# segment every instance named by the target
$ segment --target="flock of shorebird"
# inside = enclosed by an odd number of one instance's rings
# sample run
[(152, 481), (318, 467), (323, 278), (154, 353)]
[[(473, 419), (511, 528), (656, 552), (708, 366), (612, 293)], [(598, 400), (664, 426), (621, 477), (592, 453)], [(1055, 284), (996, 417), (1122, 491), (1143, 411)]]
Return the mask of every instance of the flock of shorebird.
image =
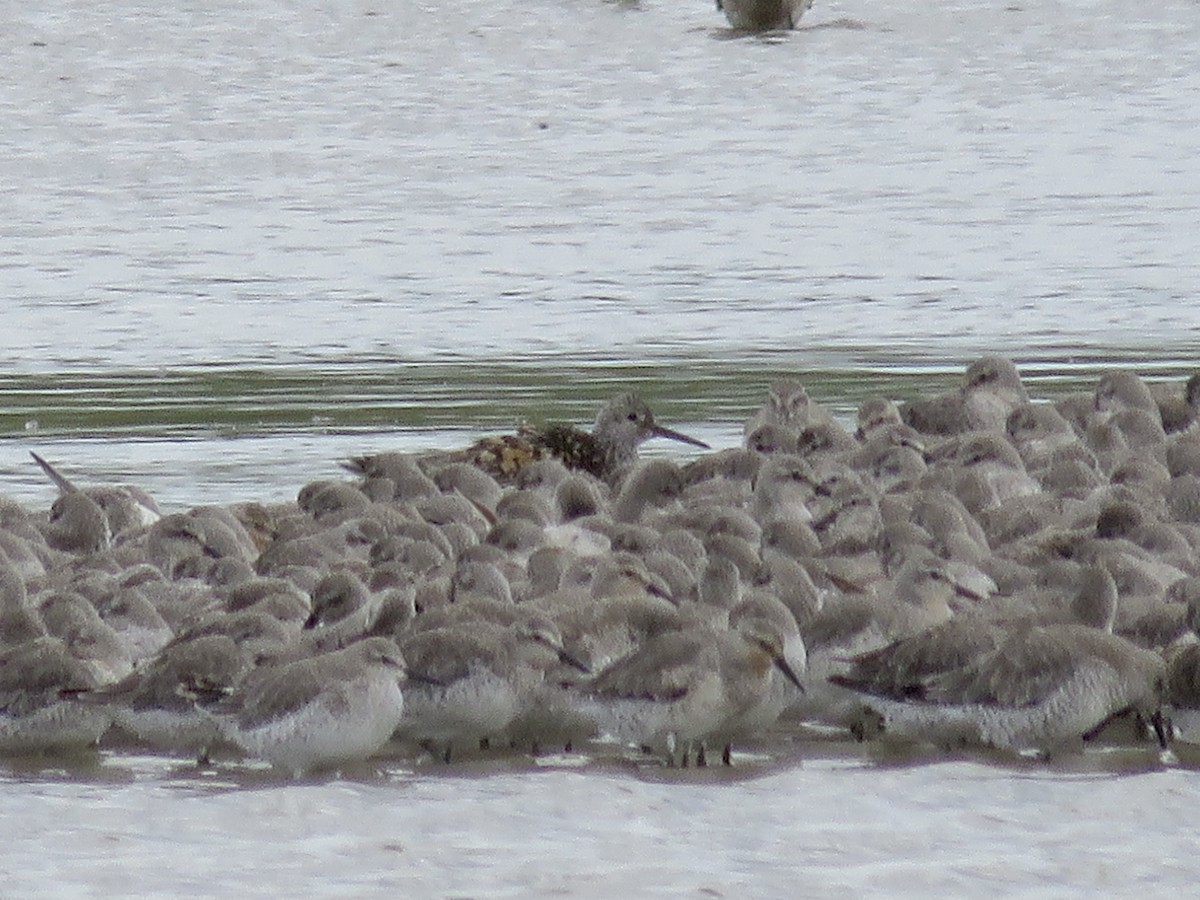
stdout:
[(1098, 734), (1151, 749), (1200, 738), (1200, 374), (1181, 385), (1147, 384), (1130, 370), (1108, 371), (1088, 394), (1032, 403), (1014, 365), (987, 356), (970, 364), (958, 391), (902, 403), (879, 397), (861, 405), (855, 432), (844, 427), (795, 380), (776, 381), (737, 448), (702, 453), (689, 461), (637, 458), (638, 445), (655, 436), (704, 448), (703, 443), (659, 425), (644, 401), (624, 393), (604, 405), (591, 432), (565, 426), (529, 428), (458, 451), (364, 456), (344, 463), (353, 476), (305, 484), (294, 503), (213, 505), (165, 515), (136, 487), (79, 487), (35, 453), (60, 493), (47, 515), (0, 497), (0, 753), (49, 753), (111, 743), (210, 761), (240, 754), (294, 773), (339, 767), (383, 753), (428, 754), (447, 762), (466, 753), (527, 753), (571, 746), (699, 765), (771, 735), (840, 732), (856, 738), (1045, 755), (1079, 751)]

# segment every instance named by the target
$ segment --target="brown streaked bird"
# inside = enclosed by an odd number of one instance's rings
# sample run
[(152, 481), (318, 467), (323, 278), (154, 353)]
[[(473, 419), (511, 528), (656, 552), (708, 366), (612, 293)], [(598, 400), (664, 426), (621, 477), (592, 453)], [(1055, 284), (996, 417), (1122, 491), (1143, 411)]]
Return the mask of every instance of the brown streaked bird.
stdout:
[(622, 467), (636, 461), (639, 444), (655, 437), (662, 437), (710, 450), (708, 444), (658, 424), (646, 403), (633, 393), (620, 393), (602, 406), (590, 433), (570, 425), (523, 426), (517, 434), (483, 438), (462, 452), (426, 457), (428, 463), (469, 461), (503, 482), (509, 482), (525, 467), (535, 461), (550, 458), (559, 459), (567, 468), (587, 472), (599, 478), (606, 478)]
[(732, 28), (745, 31), (762, 31), (794, 29), (804, 13), (812, 6), (812, 0), (716, 0), (717, 9), (723, 11)]

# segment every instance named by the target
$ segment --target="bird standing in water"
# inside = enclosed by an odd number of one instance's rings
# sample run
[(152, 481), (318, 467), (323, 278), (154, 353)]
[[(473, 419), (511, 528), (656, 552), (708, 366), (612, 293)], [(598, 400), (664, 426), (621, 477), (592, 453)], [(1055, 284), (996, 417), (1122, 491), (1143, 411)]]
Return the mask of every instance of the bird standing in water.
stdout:
[(716, 0), (716, 7), (725, 13), (727, 20), (734, 29), (749, 31), (761, 31), (794, 29), (801, 17), (812, 5), (812, 0)]
[(614, 397), (602, 407), (590, 432), (569, 425), (523, 426), (516, 435), (483, 438), (464, 451), (443, 457), (446, 462), (470, 462), (486, 471), (499, 481), (511, 481), (522, 468), (538, 460), (555, 457), (570, 469), (581, 470), (600, 478), (605, 478), (636, 460), (639, 445), (652, 437), (662, 437), (710, 450), (706, 443), (658, 424), (646, 403), (633, 393), (623, 393)]

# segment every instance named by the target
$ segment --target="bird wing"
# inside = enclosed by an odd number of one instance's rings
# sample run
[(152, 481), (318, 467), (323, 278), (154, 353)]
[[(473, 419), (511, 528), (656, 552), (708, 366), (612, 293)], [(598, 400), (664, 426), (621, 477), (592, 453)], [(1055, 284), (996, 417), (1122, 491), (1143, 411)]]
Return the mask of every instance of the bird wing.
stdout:
[(1033, 706), (1045, 699), (1077, 671), (1083, 659), (1079, 651), (1059, 635), (1044, 628), (1021, 628), (975, 663), (932, 680), (926, 689), (926, 698), (936, 702), (991, 705), (1015, 708)]
[(327, 685), (318, 667), (304, 664), (310, 660), (259, 669), (249, 675), (243, 685), (244, 689), (213, 705), (214, 710), (233, 714), (239, 726), (244, 729), (255, 728), (298, 711), (313, 701)]
[(421, 680), (436, 684), (447, 685), (468, 677), (477, 668), (491, 664), (501, 649), (489, 634), (451, 627), (442, 627), (416, 633), (403, 641), (400, 647), (409, 670)]
[(834, 683), (871, 694), (898, 699), (923, 698), (929, 682), (968, 666), (984, 654), (994, 651), (1001, 639), (1001, 631), (977, 620), (953, 619), (916, 635), (896, 641), (882, 648), (855, 657), (850, 671), (844, 675), (830, 678)]
[(586, 693), (602, 699), (632, 699), (658, 701), (678, 700), (689, 692), (697, 667), (707, 666), (716, 673), (719, 663), (715, 656), (716, 645), (702, 636), (686, 632), (673, 632), (651, 638), (631, 653), (613, 663), (590, 681), (581, 686)]

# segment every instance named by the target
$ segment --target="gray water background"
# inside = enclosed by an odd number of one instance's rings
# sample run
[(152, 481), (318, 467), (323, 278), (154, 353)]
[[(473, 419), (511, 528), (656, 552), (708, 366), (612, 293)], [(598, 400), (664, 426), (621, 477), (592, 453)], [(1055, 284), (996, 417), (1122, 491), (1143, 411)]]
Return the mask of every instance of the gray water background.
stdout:
[[(1200, 340), (1200, 10), (1188, 0), (898, 4), (819, 0), (794, 34), (734, 36), (706, 0), (464, 0), (20, 3), (0, 3), (0, 492), (45, 509), (54, 495), (26, 455), (37, 449), (82, 482), (136, 481), (172, 510), (207, 502), (286, 498), (353, 452), (457, 445), (478, 434), (542, 416), (584, 422), (615, 389), (641, 390), (664, 420), (720, 446), (732, 446), (772, 376), (795, 373), (843, 417), (873, 393), (902, 397), (951, 387), (969, 359), (989, 351), (1014, 357), (1038, 397), (1089, 388), (1102, 368), (1124, 364), (1158, 380), (1194, 372)], [(1185, 760), (1018, 766), (967, 760), (889, 764), (849, 747), (817, 755), (802, 744), (771, 765), (708, 775), (516, 762), (447, 771), (389, 763), (346, 778), (291, 784), (249, 769), (200, 774), (174, 762), (111, 751), (84, 762), (0, 765), (0, 873), (13, 896), (197, 895), (692, 896), (1003, 893), (1045, 896), (1182, 892), (1194, 885), (1195, 766)]]

